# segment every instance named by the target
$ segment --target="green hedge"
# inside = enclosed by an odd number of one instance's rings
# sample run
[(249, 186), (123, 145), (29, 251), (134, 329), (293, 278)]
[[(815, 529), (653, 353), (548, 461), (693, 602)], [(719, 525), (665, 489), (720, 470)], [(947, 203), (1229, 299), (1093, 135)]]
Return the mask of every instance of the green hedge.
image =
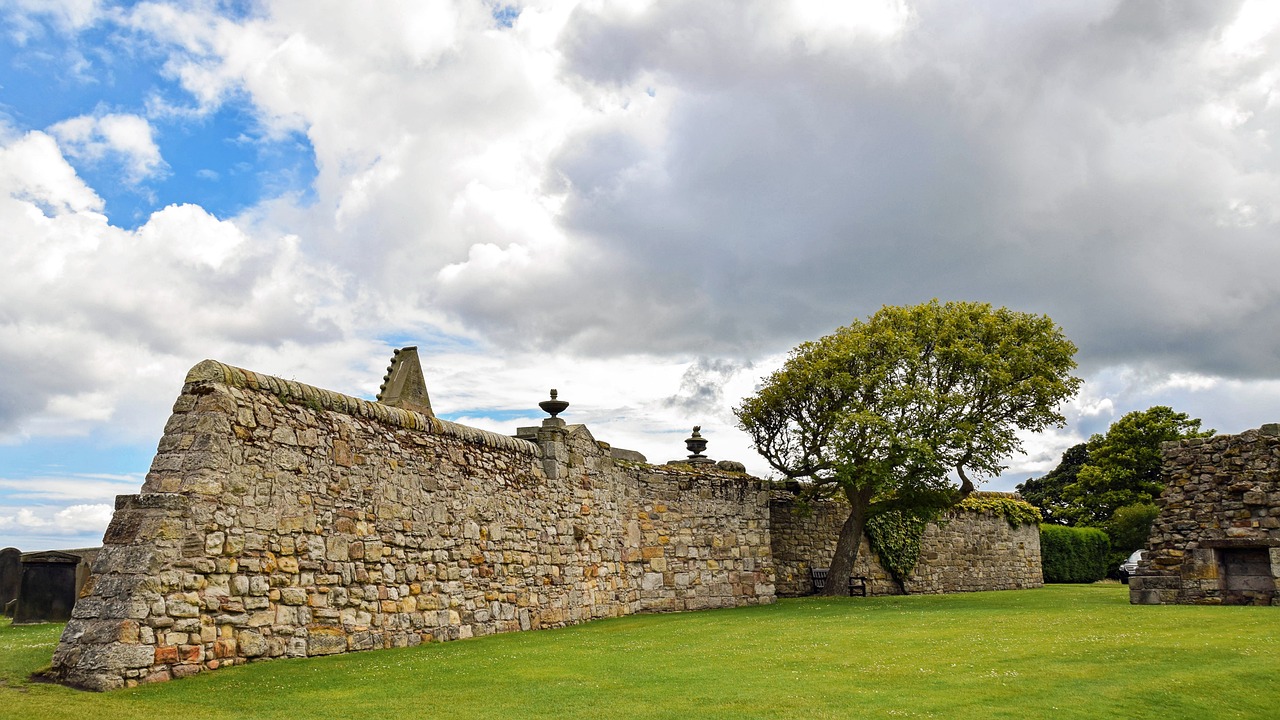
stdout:
[(1040, 525), (1041, 555), (1045, 583), (1092, 583), (1107, 576), (1110, 542), (1106, 533), (1096, 528), (1082, 528), (1051, 525)]

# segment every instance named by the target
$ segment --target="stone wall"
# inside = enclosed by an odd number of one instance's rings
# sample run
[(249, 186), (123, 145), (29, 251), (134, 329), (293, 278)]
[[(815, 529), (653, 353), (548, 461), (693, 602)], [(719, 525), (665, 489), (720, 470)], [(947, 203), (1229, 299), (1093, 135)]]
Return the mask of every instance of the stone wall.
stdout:
[(1147, 551), (1130, 582), (1130, 602), (1142, 604), (1247, 604), (1280, 605), (1280, 425), (1272, 424), (1238, 434), (1165, 443), (1162, 473), (1166, 487), (1158, 501), (1160, 511), (1148, 539)]
[(260, 659), (324, 655), (568, 624), (645, 611), (675, 611), (773, 602), (774, 590), (767, 492), (758, 478), (706, 468), (646, 465), (619, 460), (585, 428), (553, 418), (512, 438), (469, 428), (428, 416), (206, 361), (193, 368), (175, 405), (141, 494), (120, 497), (93, 571), (53, 658), (52, 676), (69, 684), (100, 690), (164, 680)]
[[(914, 572), (900, 584), (881, 565), (864, 535), (853, 575), (866, 578), (868, 595), (899, 594), (921, 594), (1033, 588), (1043, 586), (1038, 526), (1033, 524), (1012, 527), (1006, 520), (988, 512), (957, 510), (928, 525), (921, 539), (921, 557)], [(797, 505), (791, 493), (776, 493), (770, 505), (771, 529), (778, 596), (790, 597), (812, 594), (811, 567), (829, 567), (839, 532), (848, 512), (848, 504), (834, 500), (812, 503), (807, 509)]]

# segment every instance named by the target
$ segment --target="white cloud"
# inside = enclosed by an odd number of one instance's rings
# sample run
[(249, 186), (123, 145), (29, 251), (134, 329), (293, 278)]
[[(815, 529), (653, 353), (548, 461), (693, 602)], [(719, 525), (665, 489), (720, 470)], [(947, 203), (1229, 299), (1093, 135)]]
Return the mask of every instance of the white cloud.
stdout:
[(101, 0), (0, 0), (0, 10), (4, 11), (11, 26), (11, 33), (21, 46), (32, 36), (41, 33), (39, 21), (47, 18), (60, 32), (71, 33), (79, 31), (93, 24), (101, 18), (103, 9)]
[(57, 138), (64, 152), (72, 157), (95, 163), (108, 158), (118, 158), (124, 166), (126, 183), (135, 184), (154, 176), (166, 167), (154, 138), (154, 130), (146, 119), (136, 115), (124, 114), (107, 114), (98, 116), (84, 115), (62, 121), (50, 127), (47, 131)]
[[(0, 382), (0, 438), (87, 433), (96, 428), (126, 438), (153, 438), (185, 370), (204, 357), (263, 362), (273, 370), (309, 365), (319, 358), (348, 357), (374, 341), (350, 343), (345, 335), (353, 311), (342, 303), (344, 275), (303, 256), (296, 236), (249, 236), (232, 221), (220, 220), (195, 205), (170, 206), (159, 211), (134, 232), (115, 227), (99, 211), (102, 201), (73, 173), (48, 135), (34, 131), (0, 146), (0, 221), (7, 231), (0, 239), (0, 270), (8, 280), (0, 285), (0, 362), (7, 370)], [(311, 349), (299, 354), (298, 342)], [(284, 364), (274, 358), (294, 356)]]
[(9, 281), (0, 287), (0, 432), (9, 437), (115, 431), (154, 440), (185, 369), (205, 356), (341, 390), (372, 393), (385, 361), (382, 337), (420, 337), (437, 408), (501, 429), (479, 409), (522, 415), (556, 385), (598, 437), (663, 460), (681, 456), (689, 426), (702, 423), (713, 456), (740, 459), (762, 472), (729, 410), (795, 343), (816, 337), (888, 303), (971, 298), (1052, 315), (1080, 347), (1086, 386), (1064, 430), (1027, 440), (1028, 456), (1012, 464), (1030, 473), (1123, 413), (1162, 402), (1233, 431), (1265, 422), (1280, 381), (1276, 233), (1280, 159), (1272, 145), (1280, 48), (1268, 3), (1169, 6), (1105, 0), (1012, 8), (927, 2), (810, 3), (530, 2), (511, 28), (498, 28), (486, 3), (324, 3), (278, 0), (229, 18), (215, 4), (150, 2), (105, 11), (68, 3), (66, 28), (112, 18), (163, 60), (188, 95), (154, 97), (147, 111), (156, 122), (206, 116), (230, 98), (247, 98), (264, 132), (303, 131), (315, 150), (315, 186), (218, 219), (192, 199), (154, 213), (136, 232), (109, 225), (99, 199), (62, 156), (119, 158), (141, 180), (163, 170), (155, 133), (138, 114), (83, 116), (0, 142), (0, 270)]
[(1220, 39), (1220, 51), (1230, 59), (1253, 58), (1263, 56), (1269, 50), (1268, 43), (1274, 43), (1274, 33), (1280, 22), (1280, 8), (1274, 3), (1267, 0), (1245, 0), (1234, 20), (1222, 31)]
[(0, 189), (10, 197), (25, 203), (23, 212), (49, 213), (101, 211), (103, 204), (101, 198), (78, 177), (75, 170), (66, 162), (53, 138), (43, 132), (33, 131), (15, 140), (8, 138), (0, 148)]
[(186, 204), (167, 207), (153, 214), (147, 223), (138, 230), (137, 236), (152, 252), (170, 254), (177, 260), (195, 261), (214, 270), (220, 269), (228, 262), (233, 260), (236, 253), (245, 249), (248, 239), (244, 232), (233, 223), (219, 221), (199, 206)]
[(58, 508), (43, 506), (34, 508), (24, 507), (14, 508), (0, 506), (0, 530), (11, 537), (38, 536), (88, 536), (100, 539), (112, 517), (113, 506), (109, 504), (78, 504)]
[(794, 0), (791, 4), (791, 15), (799, 30), (820, 50), (842, 39), (853, 39), (866, 35), (880, 39), (890, 39), (903, 32), (913, 16), (912, 8), (903, 0), (862, 0), (833, 3), (822, 0)]
[(1101, 398), (1089, 400), (1085, 400), (1081, 398), (1076, 400), (1074, 404), (1078, 407), (1078, 412), (1081, 417), (1092, 417), (1103, 415), (1110, 417), (1115, 413), (1113, 401), (1109, 398)]

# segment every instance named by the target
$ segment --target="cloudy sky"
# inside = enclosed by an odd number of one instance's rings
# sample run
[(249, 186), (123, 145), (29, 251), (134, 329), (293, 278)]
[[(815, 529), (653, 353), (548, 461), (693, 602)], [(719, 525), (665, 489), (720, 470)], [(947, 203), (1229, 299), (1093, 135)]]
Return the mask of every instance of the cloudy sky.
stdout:
[(393, 347), (419, 345), (435, 407), (443, 417), (507, 433), (534, 420), (550, 386), (572, 403), (566, 419), (588, 423), (597, 437), (663, 461), (680, 456), (691, 425), (702, 424), (712, 457), (737, 459), (765, 474), (730, 410), (794, 346), (888, 305), (954, 298), (1051, 315), (1077, 344), (1085, 385), (1061, 431), (1026, 439), (1027, 453), (986, 486), (1001, 490), (1053, 466), (1062, 451), (1128, 411), (1166, 403), (1228, 433), (1280, 419), (1280, 205), (1280, 157), (1271, 136), (1280, 118), (1280, 19), (1275, 2), (1073, 0), (1056, 3), (774, 0), (449, 2), (0, 0), (0, 543), (28, 550), (98, 544), (115, 494), (137, 492), (186, 369), (206, 357), (364, 397), (374, 396)]

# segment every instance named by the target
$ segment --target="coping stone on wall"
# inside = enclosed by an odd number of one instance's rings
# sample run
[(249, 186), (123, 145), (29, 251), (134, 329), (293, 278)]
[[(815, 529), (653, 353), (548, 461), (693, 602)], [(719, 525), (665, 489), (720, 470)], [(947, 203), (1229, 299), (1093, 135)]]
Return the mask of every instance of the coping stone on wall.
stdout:
[(499, 449), (540, 457), (541, 451), (537, 444), (525, 440), (462, 425), (412, 411), (350, 396), (290, 380), (286, 380), (206, 359), (195, 365), (188, 373), (185, 379), (186, 384), (206, 382), (220, 383), (230, 387), (268, 391), (283, 400), (314, 406), (335, 412), (372, 419), (388, 424), (438, 435), (448, 436)]

